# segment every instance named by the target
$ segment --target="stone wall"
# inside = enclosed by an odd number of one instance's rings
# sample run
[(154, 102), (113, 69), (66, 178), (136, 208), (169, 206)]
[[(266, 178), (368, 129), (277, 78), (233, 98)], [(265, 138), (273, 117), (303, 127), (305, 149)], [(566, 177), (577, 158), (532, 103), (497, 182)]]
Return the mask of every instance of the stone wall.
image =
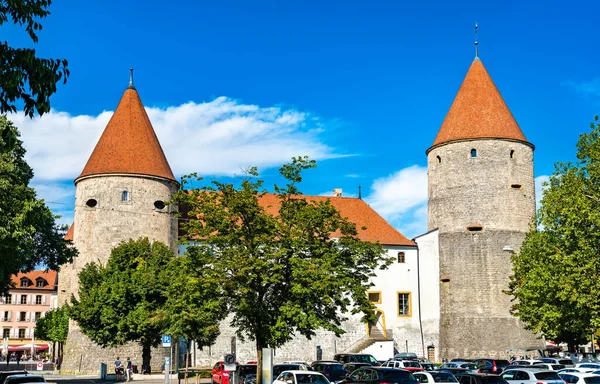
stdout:
[[(124, 241), (146, 237), (153, 241), (160, 241), (170, 246), (176, 253), (177, 231), (177, 221), (169, 212), (176, 209), (175, 207), (156, 208), (155, 201), (168, 202), (177, 190), (177, 185), (174, 181), (150, 177), (129, 175), (102, 175), (80, 179), (76, 184), (75, 214), (74, 219), (74, 244), (80, 254), (71, 264), (63, 267), (59, 275), (59, 301), (61, 305), (70, 300), (72, 294), (78, 296), (78, 274), (87, 263), (94, 262), (107, 263), (112, 249)], [(97, 370), (101, 361), (113, 361), (117, 354), (123, 356), (127, 353), (135, 357), (141, 368), (141, 347), (138, 356), (134, 346), (112, 349), (104, 349), (95, 345), (74, 326), (70, 328), (69, 336), (64, 349), (63, 370), (70, 372), (91, 372)], [(123, 191), (127, 191), (128, 199), (123, 202), (122, 195)], [(96, 205), (91, 207), (86, 203), (92, 199), (96, 201)], [(84, 364), (81, 356), (90, 360)], [(80, 370), (79, 366), (86, 367)]]

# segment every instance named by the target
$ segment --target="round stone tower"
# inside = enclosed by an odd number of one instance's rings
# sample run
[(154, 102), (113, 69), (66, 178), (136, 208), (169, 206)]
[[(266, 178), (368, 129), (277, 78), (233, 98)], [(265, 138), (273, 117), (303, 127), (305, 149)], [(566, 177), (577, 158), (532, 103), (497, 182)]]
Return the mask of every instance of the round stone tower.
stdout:
[[(70, 300), (71, 295), (78, 295), (78, 274), (88, 262), (107, 263), (112, 249), (122, 242), (143, 237), (169, 245), (176, 253), (177, 231), (177, 220), (169, 212), (177, 207), (165, 205), (178, 190), (179, 185), (173, 174), (135, 87), (131, 81), (116, 110), (105, 129), (81, 174), (75, 180), (76, 189), (74, 222), (68, 234), (80, 254), (72, 264), (61, 269), (59, 283), (59, 300), (61, 304)], [(141, 348), (134, 344), (117, 349), (103, 349), (91, 342), (72, 321), (64, 349), (63, 370), (69, 372), (97, 372), (101, 362), (111, 362), (118, 356), (129, 356), (141, 366)], [(152, 361), (158, 368), (162, 362), (157, 355)]]
[(428, 229), (439, 229), (440, 269), (440, 356), (444, 358), (468, 357), (487, 357), (506, 358), (508, 348), (541, 347), (541, 342), (532, 333), (525, 331), (519, 321), (509, 313), (511, 306), (510, 297), (503, 292), (507, 289), (512, 267), (510, 258), (513, 252), (518, 252), (535, 214), (535, 197), (533, 163), (533, 146), (525, 137), (479, 58), (475, 58), (470, 68), (432, 146), (427, 150), (428, 162)]

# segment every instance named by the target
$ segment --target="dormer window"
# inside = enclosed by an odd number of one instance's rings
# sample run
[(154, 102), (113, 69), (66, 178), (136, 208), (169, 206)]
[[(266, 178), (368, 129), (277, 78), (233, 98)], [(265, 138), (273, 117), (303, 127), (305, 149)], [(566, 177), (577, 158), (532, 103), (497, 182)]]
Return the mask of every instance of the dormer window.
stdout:
[(122, 191), (122, 193), (121, 198), (123, 202), (127, 202), (129, 200), (129, 196), (128, 191)]
[(30, 280), (25, 278), (23, 279), (21, 279), (20, 284), (21, 287), (26, 287), (30, 286)]
[(471, 149), (471, 150), (470, 154), (471, 158), (476, 158), (477, 156), (477, 150), (475, 149)]
[(36, 287), (40, 288), (45, 286), (46, 285), (46, 281), (44, 279), (40, 278), (39, 277), (36, 281)]

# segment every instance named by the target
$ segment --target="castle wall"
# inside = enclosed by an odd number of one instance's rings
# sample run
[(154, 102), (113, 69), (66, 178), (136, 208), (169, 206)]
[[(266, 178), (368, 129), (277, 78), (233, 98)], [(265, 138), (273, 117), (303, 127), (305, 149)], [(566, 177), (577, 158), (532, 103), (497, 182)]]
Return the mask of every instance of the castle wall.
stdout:
[[(512, 269), (510, 258), (512, 252), (518, 252), (535, 214), (535, 196), (533, 170), (533, 149), (528, 145), (514, 141), (493, 139), (454, 142), (434, 148), (428, 154), (429, 186), (429, 229), (439, 228), (440, 266), (440, 356), (448, 359), (458, 357), (506, 357), (506, 350), (512, 347), (543, 345), (534, 335), (524, 330), (518, 320), (509, 313), (511, 305), (510, 297), (503, 292), (507, 288)], [(471, 149), (477, 150), (476, 157), (471, 156)]]
[[(154, 241), (160, 241), (170, 246), (176, 253), (177, 229), (177, 221), (169, 212), (177, 208), (167, 206), (161, 209), (155, 207), (155, 201), (168, 202), (177, 190), (176, 182), (168, 180), (142, 176), (122, 175), (107, 175), (80, 179), (76, 184), (74, 232), (74, 244), (80, 254), (71, 264), (62, 268), (59, 277), (59, 301), (62, 306), (73, 295), (78, 296), (78, 273), (87, 263), (94, 262), (107, 263), (112, 249), (124, 241), (146, 237)], [(76, 328), (72, 323), (69, 336), (64, 348), (63, 370), (70, 372), (96, 372), (101, 361), (113, 361), (118, 353), (130, 355), (134, 361), (138, 361), (141, 369), (141, 347), (133, 345), (117, 349), (103, 349), (95, 345)], [(93, 198), (97, 203), (93, 208), (85, 204)], [(123, 202), (122, 193), (127, 192), (127, 200)], [(81, 355), (87, 360), (84, 366), (81, 361)]]

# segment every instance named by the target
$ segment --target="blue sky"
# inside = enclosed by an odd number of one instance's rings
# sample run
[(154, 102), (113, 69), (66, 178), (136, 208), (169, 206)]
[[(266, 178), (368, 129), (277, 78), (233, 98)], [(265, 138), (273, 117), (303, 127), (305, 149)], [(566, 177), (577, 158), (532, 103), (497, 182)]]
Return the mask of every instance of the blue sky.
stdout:
[[(319, 161), (318, 169), (307, 173), (303, 190), (307, 194), (323, 194), (342, 187), (346, 196), (356, 195), (360, 184), (365, 199), (409, 238), (426, 230), (426, 150), (433, 140), (474, 57), (474, 22), (478, 21), (480, 56), (529, 141), (535, 144), (535, 172), (539, 182), (552, 173), (554, 162), (574, 159), (577, 136), (587, 130), (594, 115), (600, 113), (600, 35), (597, 28), (598, 2), (530, 1), (265, 1), (173, 2), (169, 8), (159, 1), (117, 1), (87, 2), (64, 0), (54, 2), (36, 48), (41, 56), (68, 58), (71, 77), (52, 99), (53, 113), (32, 122), (19, 115), (11, 117), (22, 130), (29, 161), (36, 173), (35, 186), (65, 223), (72, 220), (74, 189), (71, 181), (78, 175), (128, 83), (128, 67), (135, 67), (135, 82), (176, 176), (193, 171), (223, 180), (248, 165), (258, 165), (269, 183), (276, 181), (276, 167), (294, 155), (310, 155)], [(3, 26), (3, 36), (14, 46), (32, 46), (20, 28)]]

